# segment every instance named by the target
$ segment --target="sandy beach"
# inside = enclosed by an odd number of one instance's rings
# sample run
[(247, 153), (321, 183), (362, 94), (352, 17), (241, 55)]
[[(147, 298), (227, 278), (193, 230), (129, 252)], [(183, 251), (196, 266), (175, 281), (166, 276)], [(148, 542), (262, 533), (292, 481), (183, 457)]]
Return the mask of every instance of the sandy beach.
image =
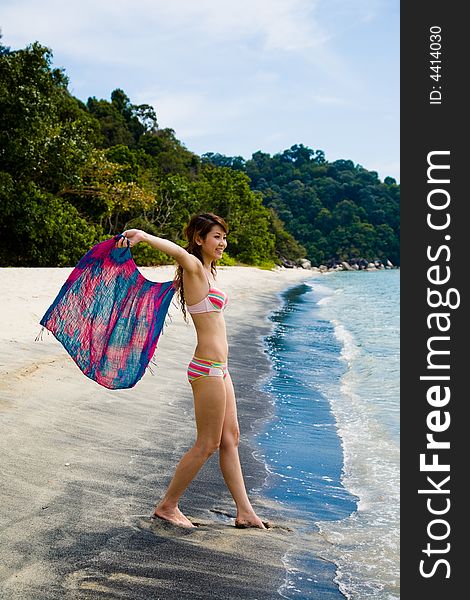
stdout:
[[(0, 269), (2, 327), (0, 331), (0, 440), (2, 483), (0, 510), (0, 597), (11, 600), (80, 599), (84, 598), (173, 599), (189, 598), (274, 599), (286, 576), (282, 557), (295, 542), (296, 523), (277, 506), (264, 500), (260, 491), (269, 475), (264, 464), (253, 457), (252, 434), (272, 413), (272, 405), (259, 388), (270, 369), (261, 339), (272, 327), (266, 317), (279, 303), (277, 293), (316, 274), (300, 269), (267, 271), (249, 267), (221, 267), (217, 279), (230, 296), (226, 317), (230, 349), (229, 364), (237, 396), (241, 435), (240, 453), (250, 499), (260, 516), (275, 526), (265, 531), (234, 528), (235, 506), (219, 471), (217, 453), (211, 457), (183, 496), (180, 508), (199, 526), (189, 531), (149, 518), (154, 506), (163, 493), (182, 454), (192, 445), (195, 435), (191, 389), (186, 379), (186, 368), (195, 347), (195, 331), (174, 304), (170, 307), (171, 323), (165, 327), (154, 358), (157, 363), (132, 390), (109, 391), (84, 376), (54, 336), (45, 331), (42, 341), (34, 341), (40, 330), (39, 321), (72, 269), (58, 268)], [(172, 280), (174, 267), (140, 268), (146, 278), (156, 281)], [(324, 582), (318, 576), (318, 599), (338, 598), (337, 591), (328, 583), (331, 567)]]

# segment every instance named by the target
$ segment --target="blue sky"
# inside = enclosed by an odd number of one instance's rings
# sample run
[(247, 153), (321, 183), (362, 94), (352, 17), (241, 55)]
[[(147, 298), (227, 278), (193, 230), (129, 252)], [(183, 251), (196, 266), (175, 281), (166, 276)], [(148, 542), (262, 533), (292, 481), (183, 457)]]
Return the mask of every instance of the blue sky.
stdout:
[(70, 80), (69, 90), (85, 102), (89, 96), (109, 99), (112, 89), (121, 87), (135, 104), (146, 103), (154, 106), (160, 127), (171, 127), (187, 148), (199, 154), (209, 151), (248, 158), (258, 150), (274, 154), (299, 143), (325, 152), (327, 160), (348, 159), (378, 173), (380, 178), (390, 176), (399, 179), (399, 0), (178, 0), (83, 0), (76, 2), (61, 0), (1, 0), (1, 26), (4, 44), (16, 50), (36, 40), (52, 49), (55, 66), (64, 68)]

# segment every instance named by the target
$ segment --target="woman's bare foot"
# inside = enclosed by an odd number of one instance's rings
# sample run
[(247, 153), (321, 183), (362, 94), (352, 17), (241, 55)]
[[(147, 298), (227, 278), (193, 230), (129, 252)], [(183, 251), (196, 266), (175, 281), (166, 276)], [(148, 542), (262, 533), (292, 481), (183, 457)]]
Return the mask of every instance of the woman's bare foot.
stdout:
[(154, 511), (153, 516), (158, 517), (162, 519), (170, 522), (175, 525), (188, 528), (192, 528), (196, 526), (180, 511), (178, 507), (173, 507), (169, 508), (162, 505), (157, 505)]
[(245, 515), (237, 514), (235, 521), (235, 527), (240, 528), (247, 528), (251, 527), (255, 528), (266, 529), (264, 522), (254, 513)]

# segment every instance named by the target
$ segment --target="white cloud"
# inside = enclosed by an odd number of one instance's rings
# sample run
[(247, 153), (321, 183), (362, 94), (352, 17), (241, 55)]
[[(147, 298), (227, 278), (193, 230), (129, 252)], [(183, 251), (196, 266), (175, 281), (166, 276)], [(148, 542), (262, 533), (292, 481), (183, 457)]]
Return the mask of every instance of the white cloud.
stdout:
[(263, 93), (254, 91), (226, 97), (223, 99), (208, 92), (201, 91), (197, 92), (152, 88), (147, 88), (134, 97), (134, 102), (139, 103), (148, 103), (156, 107), (159, 126), (173, 128), (181, 139), (188, 141), (214, 136), (233, 135), (234, 131), (247, 126), (250, 121), (250, 117), (254, 117), (259, 108), (265, 106), (269, 100)]
[(83, 0), (79, 3), (69, 3), (58, 0), (44, 0), (40, 3), (29, 0), (3, 0), (2, 17), (6, 35), (20, 45), (36, 39), (48, 45), (57, 46), (76, 56), (88, 56), (100, 59), (96, 54), (98, 49), (110, 61), (122, 47), (132, 50), (132, 46), (138, 46), (154, 32), (156, 42), (170, 34), (176, 38), (184, 36), (191, 39), (202, 35), (201, 41), (211, 44), (215, 42), (224, 43), (250, 38), (259, 40), (265, 50), (300, 51), (313, 48), (322, 44), (328, 37), (314, 16), (319, 0), (221, 0), (133, 0)]
[(354, 9), (353, 3), (345, 0), (332, 1), (333, 12), (338, 18), (328, 21), (332, 10), (326, 0), (202, 0), (83, 0), (79, 4), (60, 0), (3, 0), (2, 16), (6, 42), (14, 47), (20, 47), (35, 40), (52, 48), (59, 63), (79, 62), (83, 68), (99, 66), (115, 69), (141, 71), (147, 70), (151, 78), (157, 70), (180, 70), (187, 77), (185, 66), (192, 65), (200, 77), (206, 69), (213, 74), (221, 67), (240, 69), (243, 63), (248, 69), (257, 62), (275, 60), (282, 62), (299, 59), (314, 71), (320, 71), (334, 81), (360, 85), (357, 74), (352, 73), (348, 59), (337, 52), (332, 42), (346, 21), (348, 25), (361, 19), (361, 6), (379, 0), (358, 0), (360, 6)]
[(220, 114), (221, 110), (220, 103), (211, 101), (209, 95), (202, 92), (193, 92), (158, 90), (148, 89), (136, 96), (136, 102), (145, 102), (157, 107), (157, 116), (160, 128), (169, 127), (176, 130), (179, 138), (186, 140), (202, 137), (209, 134), (221, 124)]
[[(383, 15), (391, 14), (396, 27), (396, 0), (207, 0), (82, 0), (78, 3), (61, 0), (2, 0), (3, 43), (18, 49), (35, 40), (53, 49), (55, 66), (64, 67), (69, 76), (71, 92), (85, 101), (89, 95), (108, 98), (112, 89), (121, 86), (136, 104), (145, 103), (155, 106), (160, 126), (175, 128), (177, 137), (192, 147), (246, 155), (269, 144), (279, 145), (279, 150), (296, 142), (326, 148), (331, 145), (339, 157), (348, 154), (367, 168), (367, 139), (376, 149), (375, 156), (388, 163), (395, 159), (390, 142), (396, 133), (390, 128), (375, 142), (385, 120), (376, 107), (390, 111), (397, 102), (392, 62), (387, 62), (391, 44), (380, 46), (380, 35), (390, 31), (390, 24)], [(368, 50), (368, 37), (373, 33), (373, 40)]]

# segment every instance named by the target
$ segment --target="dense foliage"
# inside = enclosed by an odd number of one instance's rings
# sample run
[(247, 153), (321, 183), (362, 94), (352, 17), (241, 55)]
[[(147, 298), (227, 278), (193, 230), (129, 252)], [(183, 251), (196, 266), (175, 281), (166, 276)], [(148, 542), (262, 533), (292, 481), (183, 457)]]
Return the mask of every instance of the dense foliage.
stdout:
[[(183, 244), (183, 227), (191, 215), (200, 211), (213, 211), (225, 218), (230, 224), (229, 251), (224, 262), (272, 266), (282, 257), (293, 260), (307, 256), (315, 264), (337, 255), (342, 257), (360, 254), (373, 258), (386, 256), (398, 263), (398, 211), (399, 187), (390, 179), (381, 184), (376, 175), (348, 161), (326, 162), (322, 153), (298, 145), (274, 157), (257, 151), (249, 161), (212, 154), (201, 158), (184, 147), (171, 128), (159, 129), (155, 110), (149, 105), (133, 105), (122, 89), (113, 90), (110, 101), (90, 97), (86, 104), (69, 94), (67, 77), (62, 70), (53, 68), (51, 51), (36, 43), (15, 52), (0, 45), (0, 260), (2, 266), (71, 266), (95, 243), (127, 228), (137, 227)], [(163, 264), (169, 258), (146, 245), (139, 245), (132, 252), (140, 264)]]
[(262, 193), (264, 205), (274, 210), (286, 228), (306, 249), (308, 258), (315, 264), (326, 263), (332, 259), (341, 260), (362, 257), (381, 260), (390, 259), (394, 264), (399, 265), (399, 248), (400, 218), (399, 213), (400, 189), (395, 180), (389, 176), (381, 183), (376, 172), (369, 171), (349, 160), (339, 160), (329, 163), (321, 150), (315, 151), (300, 144), (273, 156), (257, 151), (247, 162), (241, 157), (228, 157), (218, 154), (205, 154), (202, 158), (212, 164), (228, 167), (247, 174), (251, 181), (251, 188)]

